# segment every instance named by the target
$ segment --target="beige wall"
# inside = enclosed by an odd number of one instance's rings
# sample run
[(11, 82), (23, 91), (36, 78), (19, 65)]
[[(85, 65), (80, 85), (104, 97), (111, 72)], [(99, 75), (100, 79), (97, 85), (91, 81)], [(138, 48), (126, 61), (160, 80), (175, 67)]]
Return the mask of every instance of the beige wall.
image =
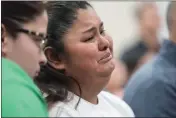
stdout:
[(133, 39), (132, 41), (132, 37), (137, 34), (137, 28), (135, 22), (135, 18), (134, 20), (133, 13), (134, 7), (136, 3), (134, 2), (110, 1), (91, 1), (90, 3), (93, 5), (98, 14), (101, 18), (105, 25), (105, 29), (112, 37), (114, 41), (114, 48), (115, 52), (114, 53), (117, 58), (121, 50), (123, 50), (126, 46), (136, 42)]
[[(115, 53), (114, 51), (115, 57), (118, 57), (121, 51), (122, 51), (126, 48), (127, 48), (131, 45), (132, 45), (137, 41), (131, 38), (138, 34), (138, 30), (137, 25), (135, 21), (134, 14), (134, 10), (138, 2), (130, 2), (124, 1), (126, 2), (120, 1), (110, 1), (106, 0), (108, 1), (90, 1), (90, 2), (93, 6), (101, 18), (105, 25), (105, 29), (112, 37), (114, 41), (114, 47)], [(166, 37), (168, 36), (166, 27), (165, 22), (165, 12), (167, 7), (168, 2), (157, 2), (162, 21), (161, 32), (158, 34), (162, 37)]]

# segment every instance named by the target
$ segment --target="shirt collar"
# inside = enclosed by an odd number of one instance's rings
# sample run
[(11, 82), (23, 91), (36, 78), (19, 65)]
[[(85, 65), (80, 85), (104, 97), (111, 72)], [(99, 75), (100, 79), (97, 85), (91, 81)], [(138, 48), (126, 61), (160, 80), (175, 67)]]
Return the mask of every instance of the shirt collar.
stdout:
[(172, 42), (174, 41), (169, 40), (165, 40), (163, 43), (163, 44), (160, 51), (160, 55), (163, 57), (172, 64), (176, 66), (176, 43)]

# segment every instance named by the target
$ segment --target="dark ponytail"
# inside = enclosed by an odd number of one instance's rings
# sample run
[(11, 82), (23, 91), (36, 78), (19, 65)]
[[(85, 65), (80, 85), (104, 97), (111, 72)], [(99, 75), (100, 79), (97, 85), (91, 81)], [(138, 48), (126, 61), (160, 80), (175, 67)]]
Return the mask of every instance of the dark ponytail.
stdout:
[(51, 66), (47, 63), (48, 64), (44, 65), (41, 66), (41, 70), (38, 77), (35, 78), (35, 81), (36, 83), (43, 93), (47, 94), (46, 99), (48, 103), (53, 102), (53, 103), (59, 101), (65, 101), (67, 99), (68, 93), (68, 87), (67, 89), (69, 81), (68, 77), (67, 77), (63, 74), (61, 72), (57, 71)]
[[(73, 23), (77, 18), (77, 11), (80, 9), (86, 9), (91, 6), (88, 2), (84, 1), (51, 1), (47, 2), (47, 11), (49, 19), (47, 32), (49, 37), (47, 42), (45, 48), (48, 47), (52, 48), (52, 55), (55, 60), (57, 60), (57, 55), (65, 55), (63, 40), (64, 40), (64, 37), (70, 28), (72, 27)], [(80, 93), (79, 93), (81, 98), (81, 88), (78, 82), (74, 78), (65, 76), (64, 74), (64, 70), (58, 70), (54, 68), (48, 63), (47, 64), (42, 66), (41, 71), (39, 75), (35, 80), (36, 83), (41, 90), (42, 91), (47, 95), (46, 99), (49, 105), (59, 101), (62, 102), (67, 101), (69, 100), (68, 96), (69, 90), (73, 83), (74, 81), (79, 88)], [(80, 99), (79, 100), (76, 106), (77, 107), (79, 103)]]
[[(74, 78), (68, 77), (63, 74), (64, 72), (64, 70), (60, 71), (62, 70), (59, 71), (55, 69), (47, 63), (47, 64), (41, 66), (41, 70), (39, 74), (34, 80), (36, 84), (37, 84), (44, 96), (48, 104), (48, 107), (51, 107), (54, 103), (59, 102), (67, 102), (72, 99), (70, 98), (72, 97), (68, 97), (68, 93), (69, 87), (71, 82), (75, 82), (79, 88), (80, 95), (81, 97), (82, 91), (81, 93), (81, 88), (79, 84)], [(76, 109), (80, 101), (80, 97), (75, 107), (75, 109)]]

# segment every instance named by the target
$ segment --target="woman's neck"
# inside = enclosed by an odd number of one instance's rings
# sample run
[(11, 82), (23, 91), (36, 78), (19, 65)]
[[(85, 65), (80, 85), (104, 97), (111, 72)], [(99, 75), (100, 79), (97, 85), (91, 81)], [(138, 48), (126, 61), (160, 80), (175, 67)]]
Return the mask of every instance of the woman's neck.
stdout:
[[(107, 82), (103, 82), (105, 83), (97, 83), (99, 84), (95, 83), (94, 84), (92, 83), (87, 84), (89, 83), (87, 83), (83, 85), (83, 84), (81, 85), (80, 83), (80, 88), (79, 87), (76, 83), (72, 84), (74, 83), (70, 84), (73, 86), (70, 88), (70, 91), (77, 95), (78, 96), (89, 102), (93, 104), (98, 104), (98, 99), (97, 95), (102, 91), (105, 86), (106, 86)], [(81, 88), (81, 90), (79, 89)]]

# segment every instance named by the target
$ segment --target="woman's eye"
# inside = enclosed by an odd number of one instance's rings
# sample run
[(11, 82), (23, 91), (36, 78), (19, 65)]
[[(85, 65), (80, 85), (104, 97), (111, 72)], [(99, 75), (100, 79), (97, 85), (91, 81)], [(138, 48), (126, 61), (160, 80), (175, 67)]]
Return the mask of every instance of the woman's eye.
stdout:
[[(90, 37), (85, 40), (84, 42), (88, 42), (93, 40), (95, 37), (94, 35)], [(100, 33), (101, 35), (105, 35), (105, 30), (101, 30)]]
[(105, 34), (105, 30), (101, 30), (100, 34), (103, 35)]
[(84, 42), (86, 42), (90, 41), (94, 39), (94, 36), (90, 36), (92, 37), (86, 39)]
[(42, 48), (44, 44), (44, 40), (40, 37), (34, 36), (32, 37), (36, 45), (40, 48)]

